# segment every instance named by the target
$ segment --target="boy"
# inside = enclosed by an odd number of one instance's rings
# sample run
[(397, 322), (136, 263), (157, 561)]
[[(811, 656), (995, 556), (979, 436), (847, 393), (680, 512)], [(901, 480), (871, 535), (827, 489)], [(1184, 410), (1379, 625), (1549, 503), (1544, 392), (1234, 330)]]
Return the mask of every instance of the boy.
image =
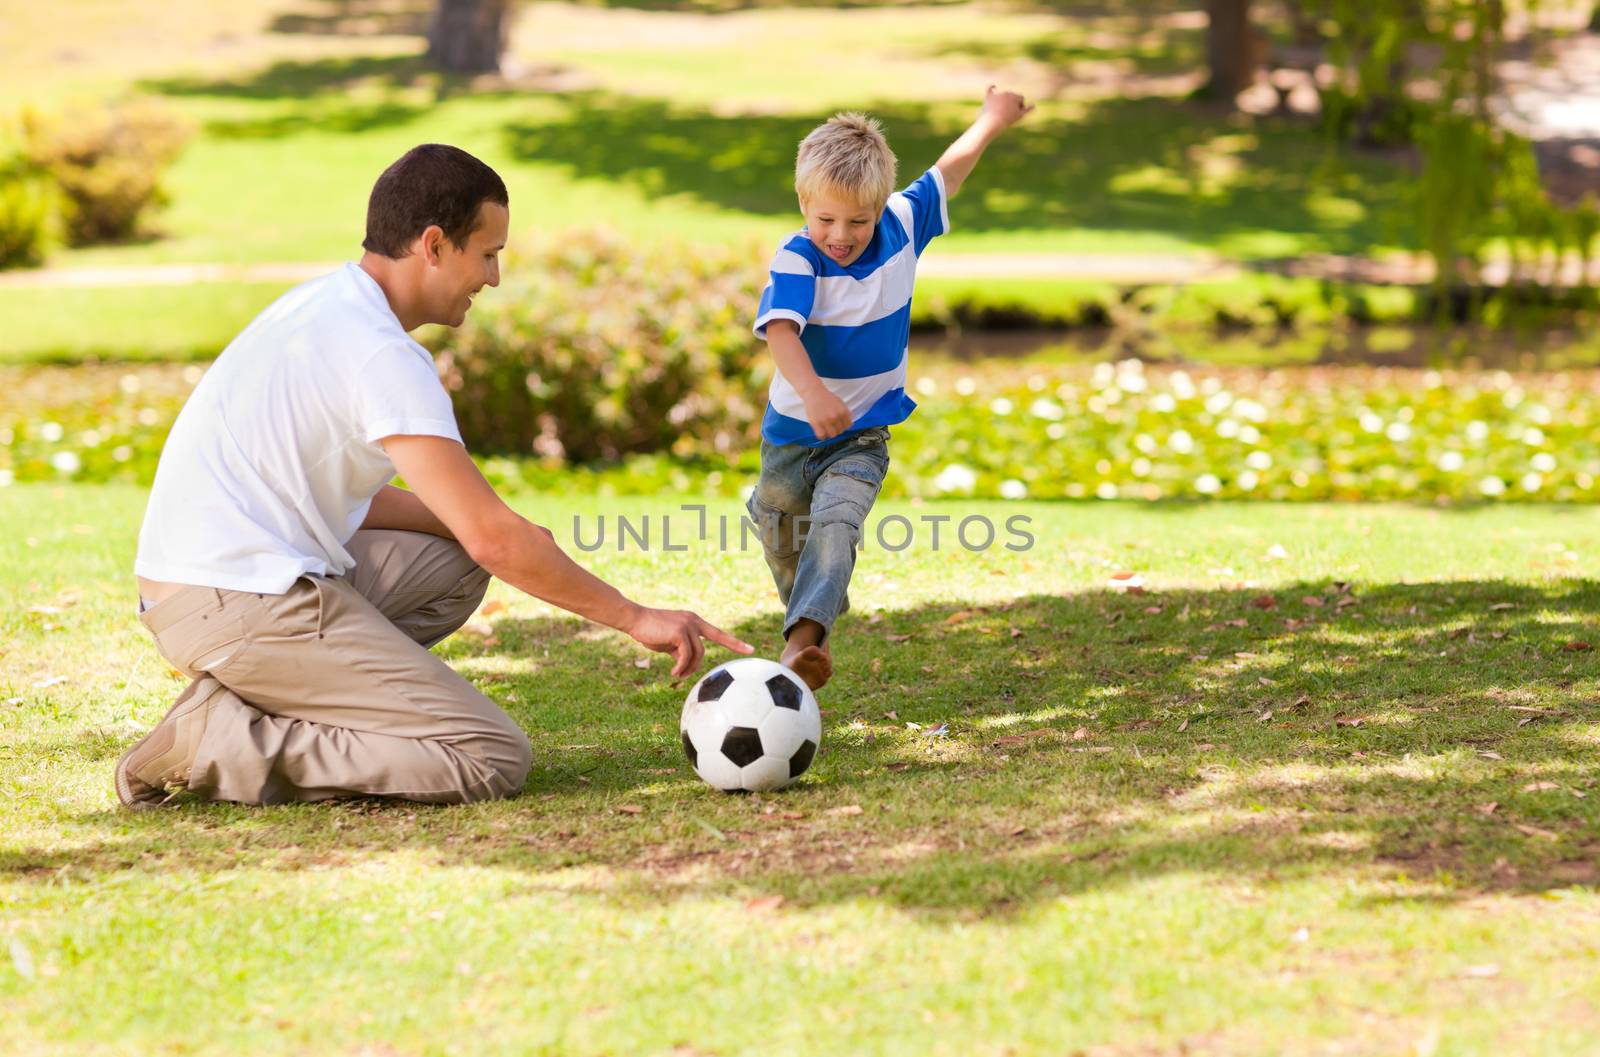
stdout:
[(955, 195), (990, 142), (1033, 109), (1020, 95), (989, 86), (980, 115), (929, 170), (903, 191), (893, 194), (897, 164), (876, 121), (857, 113), (839, 114), (809, 134), (798, 148), (795, 185), (806, 227), (788, 238), (774, 257), (754, 328), (768, 343), (776, 365), (762, 428), (761, 473), (748, 505), (786, 611), (782, 660), (816, 690), (833, 674), (828, 639), (835, 617), (848, 609), (847, 588), (863, 526), (888, 469), (887, 428), (905, 420), (916, 406), (905, 392), (909, 312), (917, 258), (933, 238), (948, 231), (947, 199)]

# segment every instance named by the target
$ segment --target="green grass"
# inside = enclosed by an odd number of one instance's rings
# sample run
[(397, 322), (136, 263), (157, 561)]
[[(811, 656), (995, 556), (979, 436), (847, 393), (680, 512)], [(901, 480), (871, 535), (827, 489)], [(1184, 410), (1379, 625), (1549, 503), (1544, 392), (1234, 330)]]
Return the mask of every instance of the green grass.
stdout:
[[(1037, 545), (1025, 553), (912, 550), (865, 550), (837, 647), (840, 676), (824, 693), (826, 739), (815, 769), (794, 790), (752, 798), (713, 794), (690, 776), (674, 738), (681, 690), (621, 638), (589, 629), (496, 585), (491, 642), (467, 631), (439, 649), (531, 732), (536, 768), (520, 798), (458, 810), (369, 803), (250, 810), (192, 803), (148, 817), (116, 810), (110, 766), (179, 689), (135, 623), (129, 568), (144, 493), (132, 488), (17, 487), (0, 492), (0, 582), (4, 585), (0, 787), (8, 804), (0, 857), (0, 1052), (18, 1053), (758, 1054), (1572, 1054), (1593, 1052), (1600, 941), (1600, 795), (1594, 640), (1600, 524), (1583, 512), (1527, 507), (1445, 512), (1395, 506), (887, 504), (876, 513), (1030, 516)], [(657, 604), (692, 605), (772, 651), (779, 618), (759, 555), (694, 546), (687, 553), (598, 552), (587, 561), (626, 590)], [(696, 523), (673, 499), (610, 501), (524, 494), (517, 505), (570, 541), (573, 516), (676, 514), (675, 530)], [(1148, 594), (1109, 590), (1115, 572), (1142, 574)]]

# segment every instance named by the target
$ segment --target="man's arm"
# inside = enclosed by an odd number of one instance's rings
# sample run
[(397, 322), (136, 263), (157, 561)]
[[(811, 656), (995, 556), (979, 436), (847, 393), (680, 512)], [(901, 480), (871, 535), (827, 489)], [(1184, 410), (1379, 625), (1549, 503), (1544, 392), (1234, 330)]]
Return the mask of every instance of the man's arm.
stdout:
[(360, 527), (364, 529), (395, 529), (421, 532), (449, 539), (456, 539), (448, 528), (413, 492), (391, 485), (385, 485), (373, 499), (367, 515)]
[(1034, 105), (1026, 104), (1021, 95), (1008, 91), (1000, 91), (990, 84), (979, 116), (971, 126), (947, 148), (936, 164), (943, 178), (946, 198), (955, 196), (987, 147), (1004, 130), (1019, 121), (1034, 109)]
[(766, 326), (768, 345), (778, 368), (804, 402), (807, 419), (818, 439), (824, 440), (842, 433), (851, 426), (852, 419), (848, 406), (822, 384), (801, 341), (798, 326), (789, 319), (772, 319)]
[(439, 436), (404, 435), (387, 437), (380, 442), (419, 503), (432, 512), (451, 538), (456, 539), (479, 565), (516, 588), (566, 610), (625, 632), (652, 650), (675, 654), (674, 677), (684, 675), (697, 668), (704, 653), (703, 636), (740, 653), (753, 653), (753, 648), (690, 612), (654, 609), (635, 603), (570, 559), (555, 541), (553, 534), (512, 511), (489, 485), (460, 444)]

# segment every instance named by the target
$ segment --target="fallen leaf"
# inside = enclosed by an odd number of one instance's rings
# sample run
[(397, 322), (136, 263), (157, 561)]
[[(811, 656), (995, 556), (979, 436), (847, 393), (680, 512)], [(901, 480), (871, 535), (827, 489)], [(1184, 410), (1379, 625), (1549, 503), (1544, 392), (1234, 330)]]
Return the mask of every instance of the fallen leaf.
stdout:
[(648, 669), (650, 666), (650, 659), (646, 657), (641, 657), (633, 662), (634, 666), (639, 669)]
[(1361, 726), (1365, 721), (1365, 717), (1337, 717), (1335, 720), (1335, 726), (1353, 727), (1352, 728)]
[(887, 636), (886, 635), (887, 641), (897, 643), (909, 641), (912, 637), (910, 634), (891, 634)]
[(481, 616), (487, 617), (506, 610), (507, 606), (505, 602), (497, 599), (489, 602), (482, 607), (479, 612)]
[(1185, 718), (1180, 724), (1176, 731), (1181, 732), (1185, 732), (1189, 724), (1189, 719)]
[(796, 811), (784, 811), (779, 813), (778, 817), (787, 820), (799, 820), (805, 817), (804, 813)]
[(1513, 827), (1526, 836), (1555, 841), (1560, 839), (1558, 834), (1549, 830), (1534, 826), (1517, 823), (1513, 823)]
[(1208, 750), (1216, 748), (1215, 743), (1204, 742), (1196, 744), (1195, 748), (1199, 750)]
[(1503, 602), (1490, 605), (1489, 611), (1503, 611), (1515, 609), (1516, 607), (1515, 603)]
[(991, 744), (994, 746), (1000, 746), (1022, 744), (1026, 742), (1027, 738), (1021, 735), (1006, 735), (995, 739)]
[(1501, 970), (1494, 964), (1480, 964), (1466, 967), (1460, 975), (1469, 978), (1489, 978), (1497, 976)]
[(1577, 798), (1582, 799), (1586, 798), (1586, 792), (1573, 788), (1568, 790), (1571, 795)]
[(1114, 581), (1127, 581), (1135, 579), (1139, 574), (1129, 571), (1120, 571), (1112, 574), (1110, 579)]
[(1264, 609), (1272, 609), (1277, 607), (1277, 599), (1271, 595), (1261, 595), (1256, 597), (1252, 600), (1251, 604), (1257, 608)]
[(641, 814), (643, 810), (642, 806), (629, 804), (621, 805), (616, 808), (617, 812), (625, 814), (634, 815)]
[(1357, 604), (1357, 599), (1353, 596), (1348, 594), (1339, 598), (1335, 603), (1335, 609), (1343, 608)]
[(971, 611), (965, 610), (961, 610), (949, 615), (944, 622), (947, 626), (963, 622), (973, 615)]
[(1557, 783), (1546, 781), (1536, 781), (1525, 784), (1520, 791), (1527, 792), (1554, 790), (1560, 788)]
[(863, 813), (863, 808), (858, 804), (852, 804), (833, 808), (828, 810), (826, 815), (838, 817), (859, 815)]
[(1266, 553), (1266, 557), (1270, 559), (1285, 559), (1289, 557), (1287, 550), (1280, 544), (1275, 543), (1270, 547)]
[(69, 677), (63, 676), (51, 676), (41, 680), (37, 681), (32, 684), (34, 689), (45, 689), (66, 682)]
[(935, 727), (921, 732), (923, 737), (939, 737), (946, 736), (949, 731), (947, 723), (942, 722)]
[(1274, 714), (1272, 710), (1269, 709), (1264, 711), (1257, 717), (1257, 721), (1263, 723), (1268, 722), (1272, 719)]
[(1008, 836), (1015, 837), (1021, 836), (1027, 833), (1027, 827), (1023, 826), (1018, 826), (1008, 831)]
[(1302, 596), (1300, 601), (1303, 605), (1320, 608), (1326, 603), (1318, 596), (1312, 595)]
[(1477, 806), (1475, 810), (1485, 815), (1490, 815), (1494, 813), (1498, 807), (1498, 802), (1487, 802)]
[(1145, 607), (1143, 612), (1148, 615), (1157, 615), (1163, 613), (1163, 607), (1158, 605)]
[(1265, 676), (1257, 678), (1260, 685), (1271, 687), (1277, 685), (1277, 681)]
[(890, 763), (886, 768), (888, 771), (898, 773), (907, 770), (911, 765), (907, 762)]
[(1290, 707), (1296, 708), (1304, 706), (1309, 704), (1311, 700), (1308, 695), (1302, 695), (1294, 700)]
[(1500, 754), (1491, 750), (1479, 750), (1477, 753), (1480, 757), (1493, 760), (1502, 760), (1505, 758)]
[(1075, 741), (1087, 740), (1091, 736), (1087, 728), (1081, 726), (1073, 731), (1070, 738)]
[(786, 898), (780, 894), (772, 895), (754, 898), (745, 903), (745, 910), (752, 912), (761, 912), (774, 910), (782, 906)]
[(1592, 644), (1586, 641), (1569, 641), (1563, 645), (1562, 650), (1569, 652), (1582, 652), (1591, 651), (1593, 648)]
[(897, 711), (892, 710), (883, 714), (883, 718), (893, 721), (898, 721)]
[(1010, 627), (1009, 631), (1009, 635), (1012, 639), (1023, 637), (1024, 633), (1019, 629), (1015, 627)]

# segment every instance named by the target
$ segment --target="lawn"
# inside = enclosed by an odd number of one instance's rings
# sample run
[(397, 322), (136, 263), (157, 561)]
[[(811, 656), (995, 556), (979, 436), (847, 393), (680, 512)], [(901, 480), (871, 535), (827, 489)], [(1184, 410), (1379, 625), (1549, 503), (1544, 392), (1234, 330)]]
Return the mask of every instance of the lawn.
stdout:
[[(898, 555), (868, 543), (837, 646), (840, 675), (821, 695), (826, 733), (817, 765), (795, 789), (756, 797), (716, 795), (693, 779), (675, 739), (681, 688), (626, 640), (582, 626), (496, 584), (480, 619), (438, 649), (517, 718), (535, 741), (536, 769), (519, 798), (450, 810), (371, 802), (252, 810), (194, 804), (139, 817), (116, 810), (110, 767), (179, 689), (135, 623), (129, 567), (144, 493), (134, 488), (20, 485), (0, 491), (0, 575), (4, 580), (0, 787), (10, 804), (0, 857), (0, 1053), (679, 1054), (1592, 1054), (1600, 955), (1600, 718), (1594, 649), (1600, 526), (1587, 511), (1556, 508), (1183, 504), (887, 503), (924, 531)], [(693, 496), (614, 500), (520, 493), (515, 503), (567, 541), (601, 516), (668, 517), (686, 552), (601, 550), (586, 560), (629, 592), (659, 604), (691, 604), (772, 652), (779, 618), (759, 556), (693, 541)], [(1034, 546), (1021, 552), (930, 547), (924, 515), (1029, 517)]]

